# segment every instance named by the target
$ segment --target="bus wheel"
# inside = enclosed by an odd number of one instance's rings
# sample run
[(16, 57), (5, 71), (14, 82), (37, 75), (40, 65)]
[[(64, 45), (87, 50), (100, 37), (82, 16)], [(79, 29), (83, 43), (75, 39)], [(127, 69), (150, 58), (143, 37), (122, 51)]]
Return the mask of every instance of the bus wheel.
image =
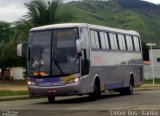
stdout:
[(120, 94), (123, 95), (129, 95), (133, 94), (133, 90), (134, 82), (133, 78), (131, 78), (130, 81), (129, 87), (125, 88), (123, 88), (120, 90)]
[(98, 98), (100, 98), (101, 94), (100, 87), (100, 83), (98, 79), (97, 78), (94, 84), (94, 92), (89, 94), (90, 98), (92, 98), (92, 100), (94, 100)]
[(129, 87), (126, 88), (126, 94), (129, 95), (133, 94), (133, 90), (134, 82), (133, 78), (130, 79), (130, 83)]
[(55, 96), (53, 95), (48, 95), (48, 102), (50, 103), (54, 103), (55, 101)]

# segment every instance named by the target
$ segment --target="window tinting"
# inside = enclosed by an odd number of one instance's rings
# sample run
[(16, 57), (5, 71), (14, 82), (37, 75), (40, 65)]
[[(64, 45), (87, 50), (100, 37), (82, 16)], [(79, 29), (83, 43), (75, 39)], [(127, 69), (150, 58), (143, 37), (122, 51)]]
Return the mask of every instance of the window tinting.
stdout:
[(135, 37), (134, 35), (133, 39), (135, 47), (136, 52), (137, 51), (140, 51), (140, 46), (138, 37)]
[(97, 48), (96, 45), (95, 37), (94, 32), (95, 31), (91, 31), (91, 47), (94, 48), (92, 49)]
[(157, 62), (160, 62), (160, 58), (157, 58)]
[(100, 37), (101, 41), (102, 49), (109, 49), (109, 45), (107, 33), (103, 32), (100, 32)]
[(95, 30), (94, 32), (96, 44), (96, 48), (99, 49), (100, 47), (99, 43), (98, 34)]
[(107, 33), (104, 33), (105, 38), (106, 42), (107, 49), (109, 49), (109, 39)]
[(118, 36), (119, 46), (120, 50), (126, 50), (125, 40), (124, 35), (118, 34)]
[(111, 49), (116, 50), (118, 50), (118, 45), (117, 41), (116, 34), (110, 33), (109, 34), (110, 39)]
[(91, 45), (93, 49), (99, 49), (100, 47), (99, 42), (98, 35), (97, 31), (91, 31)]
[(133, 49), (133, 45), (131, 36), (126, 36), (126, 38), (127, 46), (128, 50), (132, 51)]
[(102, 49), (106, 49), (107, 48), (106, 43), (105, 36), (103, 32), (100, 32), (100, 37), (101, 41)]

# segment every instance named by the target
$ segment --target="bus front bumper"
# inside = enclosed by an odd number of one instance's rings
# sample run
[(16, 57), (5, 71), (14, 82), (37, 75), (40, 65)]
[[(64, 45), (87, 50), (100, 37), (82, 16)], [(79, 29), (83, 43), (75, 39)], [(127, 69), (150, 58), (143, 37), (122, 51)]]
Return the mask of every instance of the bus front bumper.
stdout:
[(59, 96), (68, 95), (78, 95), (82, 94), (81, 92), (81, 88), (79, 87), (81, 87), (79, 82), (75, 83), (74, 83), (58, 86), (51, 86), (47, 87), (35, 86), (29, 85), (28, 88), (29, 92), (31, 96), (38, 95), (44, 96), (51, 95)]

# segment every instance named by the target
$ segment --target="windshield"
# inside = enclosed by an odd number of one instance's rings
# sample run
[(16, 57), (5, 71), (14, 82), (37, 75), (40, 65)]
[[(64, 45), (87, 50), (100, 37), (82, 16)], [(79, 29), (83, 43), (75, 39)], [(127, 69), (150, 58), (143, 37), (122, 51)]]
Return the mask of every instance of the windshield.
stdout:
[(77, 73), (79, 72), (79, 60), (80, 59), (76, 58), (76, 40), (78, 37), (78, 32), (77, 28), (69, 28), (65, 29), (62, 29), (46, 31), (41, 31), (31, 32), (29, 36), (28, 47), (28, 51), (27, 70), (27, 75), (30, 76), (56, 76), (67, 75)]
[(50, 74), (50, 63), (51, 65), (50, 60), (51, 46), (50, 42), (51, 44), (51, 31), (43, 31), (39, 32), (33, 32), (33, 33), (31, 32), (29, 36), (28, 47), (28, 53), (27, 72), (29, 76), (36, 76), (36, 73), (39, 72), (45, 72), (47, 76), (48, 75)]
[(53, 55), (52, 59), (54, 66), (53, 64), (52, 69), (53, 75), (65, 75), (77, 73), (79, 72), (79, 60), (80, 59), (76, 58), (76, 40), (78, 37), (78, 32), (76, 28), (75, 29), (71, 28), (72, 29), (64, 29), (54, 30), (53, 33), (53, 39), (54, 37), (53, 46)]

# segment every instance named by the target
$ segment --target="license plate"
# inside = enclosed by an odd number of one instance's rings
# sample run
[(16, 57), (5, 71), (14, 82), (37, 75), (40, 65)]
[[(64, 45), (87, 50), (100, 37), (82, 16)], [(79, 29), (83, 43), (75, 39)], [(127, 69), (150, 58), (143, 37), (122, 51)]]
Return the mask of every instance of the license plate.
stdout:
[(40, 83), (37, 85), (42, 86), (51, 86), (53, 84), (49, 83)]
[(48, 93), (56, 93), (56, 90), (55, 89), (52, 89), (48, 90)]
[(43, 83), (45, 81), (42, 79), (36, 79), (36, 82), (39, 83)]

